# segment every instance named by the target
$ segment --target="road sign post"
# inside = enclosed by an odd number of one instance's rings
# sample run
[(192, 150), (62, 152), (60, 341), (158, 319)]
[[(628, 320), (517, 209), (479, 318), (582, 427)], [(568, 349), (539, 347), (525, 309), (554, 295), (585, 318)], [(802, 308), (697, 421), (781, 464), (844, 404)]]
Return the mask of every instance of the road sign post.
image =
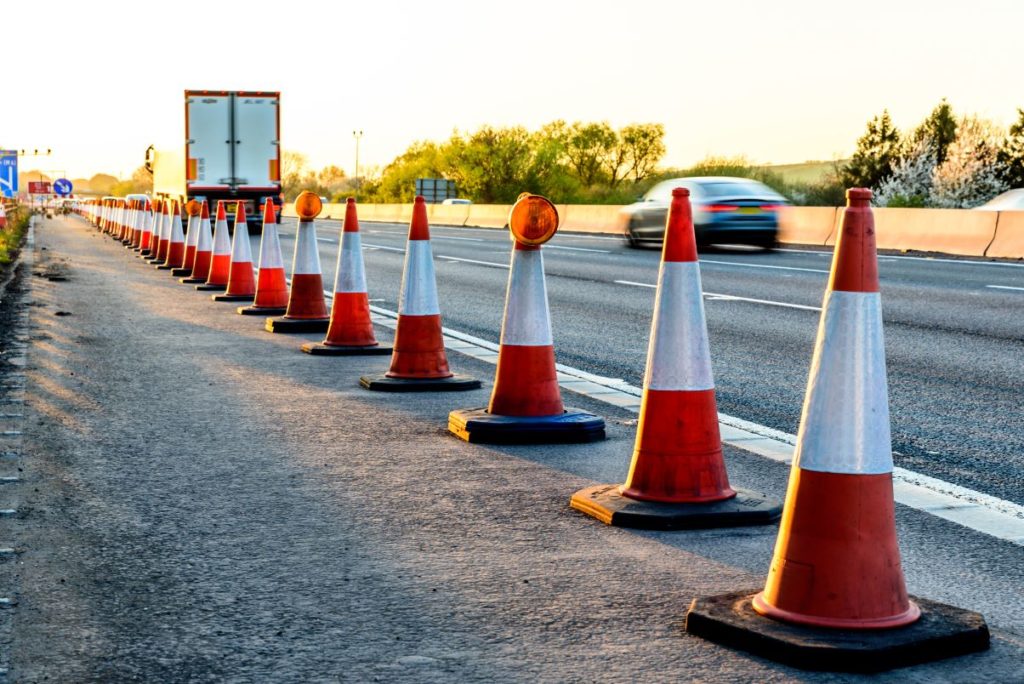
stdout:
[(17, 150), (0, 150), (0, 197), (8, 198), (12, 199), (17, 197), (18, 187), (18, 154)]

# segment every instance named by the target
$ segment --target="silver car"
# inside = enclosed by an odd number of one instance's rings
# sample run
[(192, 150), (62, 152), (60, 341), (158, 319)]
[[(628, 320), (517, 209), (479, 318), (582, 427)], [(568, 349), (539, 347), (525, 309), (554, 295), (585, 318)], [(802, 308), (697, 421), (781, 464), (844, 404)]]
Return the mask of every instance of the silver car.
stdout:
[(744, 178), (710, 177), (688, 177), (665, 180), (652, 187), (639, 201), (623, 208), (622, 216), (626, 238), (631, 246), (662, 243), (672, 190), (677, 187), (687, 188), (690, 192), (694, 226), (698, 246), (714, 244), (747, 244), (769, 249), (776, 244), (778, 232), (778, 209), (787, 203), (784, 197), (760, 182)]

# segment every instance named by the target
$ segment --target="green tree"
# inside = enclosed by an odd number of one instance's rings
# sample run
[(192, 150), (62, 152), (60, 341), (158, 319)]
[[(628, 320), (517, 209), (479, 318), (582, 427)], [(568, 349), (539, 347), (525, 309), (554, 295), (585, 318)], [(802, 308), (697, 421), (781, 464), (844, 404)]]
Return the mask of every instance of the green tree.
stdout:
[(911, 137), (910, 147), (924, 140), (930, 140), (934, 148), (936, 159), (936, 163), (941, 165), (946, 159), (949, 147), (957, 138), (957, 122), (951, 106), (944, 97), (924, 121), (915, 129)]
[(618, 137), (614, 130), (605, 122), (597, 123), (589, 123), (575, 122), (568, 128), (565, 143), (565, 154), (571, 167), (581, 184), (585, 187), (595, 186), (599, 181), (607, 179), (614, 185), (618, 169), (622, 164), (621, 155), (616, 154), (618, 147)]
[(620, 145), (624, 152), (625, 162), (629, 165), (625, 175), (631, 176), (634, 183), (639, 183), (649, 176), (666, 152), (664, 141), (664, 125), (656, 123), (632, 124), (625, 127), (619, 132)]
[(1011, 188), (1019, 188), (1024, 187), (1024, 109), (1018, 108), (1018, 119), (1011, 127), (1000, 148), (997, 158), (1003, 180)]
[(857, 150), (842, 170), (840, 176), (844, 185), (848, 187), (858, 187), (875, 188), (892, 173), (893, 164), (900, 156), (901, 140), (899, 131), (894, 125), (886, 109), (882, 114), (874, 117), (868, 123), (866, 132), (857, 142)]

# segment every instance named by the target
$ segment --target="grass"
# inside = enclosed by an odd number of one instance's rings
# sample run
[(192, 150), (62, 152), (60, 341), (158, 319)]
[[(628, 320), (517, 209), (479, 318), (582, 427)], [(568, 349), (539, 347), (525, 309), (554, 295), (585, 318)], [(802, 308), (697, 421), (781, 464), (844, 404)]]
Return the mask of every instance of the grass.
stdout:
[(28, 226), (30, 216), (28, 211), (24, 209), (7, 210), (7, 227), (0, 230), (0, 266), (5, 266), (13, 261), (22, 242)]

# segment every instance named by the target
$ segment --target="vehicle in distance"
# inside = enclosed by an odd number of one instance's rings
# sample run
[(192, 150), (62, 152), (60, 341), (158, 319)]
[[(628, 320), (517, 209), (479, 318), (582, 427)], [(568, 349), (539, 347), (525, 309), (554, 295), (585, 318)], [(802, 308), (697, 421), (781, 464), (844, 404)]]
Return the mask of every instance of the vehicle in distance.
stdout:
[(270, 198), (280, 213), (281, 203), (280, 92), (267, 92), (186, 90), (184, 94), (185, 114), (185, 139), (182, 146), (167, 150), (153, 150), (147, 157), (147, 167), (153, 172), (153, 197), (183, 201), (206, 198), (212, 211), (220, 200), (227, 202), (232, 211), (237, 202), (244, 202), (248, 220), (259, 221), (264, 200)]
[(974, 208), (978, 210), (995, 211), (1024, 211), (1024, 188), (1018, 188), (1009, 190), (998, 195), (987, 202)]
[(667, 216), (673, 189), (679, 187), (689, 189), (697, 246), (716, 244), (744, 244), (770, 249), (776, 244), (778, 233), (778, 209), (787, 203), (784, 197), (760, 182), (744, 178), (710, 177), (688, 177), (665, 180), (655, 185), (637, 202), (622, 208), (621, 219), (628, 245), (635, 247), (647, 244), (659, 244), (663, 242)]
[(461, 198), (447, 198), (440, 203), (443, 205), (468, 205), (472, 204), (472, 200)]

